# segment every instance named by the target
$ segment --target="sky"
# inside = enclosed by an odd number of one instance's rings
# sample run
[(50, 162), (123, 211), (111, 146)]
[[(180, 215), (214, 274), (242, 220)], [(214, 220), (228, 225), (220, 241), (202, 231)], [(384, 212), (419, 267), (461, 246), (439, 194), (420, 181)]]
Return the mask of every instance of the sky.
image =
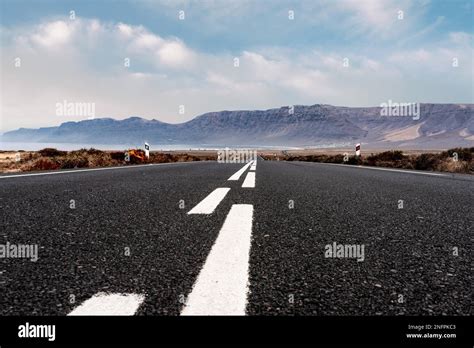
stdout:
[[(114, 0), (0, 0), (1, 100), (0, 132), (21, 128), (37, 128), (90, 118), (111, 117), (119, 119), (135, 116), (180, 124), (208, 111), (266, 109), (292, 105), (329, 104), (343, 106), (375, 106), (389, 102), (473, 103), (474, 56), (473, 35), (473, 0), (301, 0), (297, 1), (281, 0), (148, 0), (136, 1)], [(93, 113), (77, 108), (69, 112), (58, 112), (58, 105), (87, 105)]]

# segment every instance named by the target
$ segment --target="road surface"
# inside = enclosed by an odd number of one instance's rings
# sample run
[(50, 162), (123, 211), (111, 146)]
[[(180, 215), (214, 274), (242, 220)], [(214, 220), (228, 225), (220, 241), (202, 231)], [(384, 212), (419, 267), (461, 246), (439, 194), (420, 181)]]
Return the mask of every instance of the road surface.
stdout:
[[(468, 315), (470, 310), (471, 283), (470, 260), (473, 225), (474, 180), (470, 176), (419, 172), (415, 173), (313, 163), (257, 160), (257, 164), (225, 164), (213, 162), (179, 163), (63, 172), (0, 176), (0, 244), (38, 246), (37, 262), (27, 258), (0, 258), (0, 315), (86, 315), (93, 314), (128, 315), (400, 315)], [(328, 257), (327, 249), (339, 245), (350, 247), (341, 254)], [(347, 254), (351, 247), (358, 248), (359, 254)]]

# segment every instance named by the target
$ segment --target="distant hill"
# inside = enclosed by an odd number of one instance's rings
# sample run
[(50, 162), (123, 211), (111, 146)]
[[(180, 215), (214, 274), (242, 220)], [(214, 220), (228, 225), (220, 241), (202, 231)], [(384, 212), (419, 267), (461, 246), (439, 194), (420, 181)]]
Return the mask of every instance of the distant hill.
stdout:
[(20, 141), (29, 142), (78, 143), (105, 144), (136, 143), (145, 140), (153, 144), (191, 144), (232, 146), (239, 145), (311, 146), (360, 142), (374, 147), (385, 148), (390, 147), (436, 149), (459, 146), (474, 146), (474, 104), (421, 104), (419, 120), (409, 116), (381, 116), (381, 107), (343, 107), (317, 104), (310, 106), (295, 106), (292, 114), (287, 106), (276, 109), (247, 111), (225, 111), (206, 113), (182, 124), (171, 124), (136, 117), (120, 120), (105, 118), (64, 123), (59, 126), (35, 129), (20, 129), (4, 133), (0, 139), (3, 141), (16, 142)]

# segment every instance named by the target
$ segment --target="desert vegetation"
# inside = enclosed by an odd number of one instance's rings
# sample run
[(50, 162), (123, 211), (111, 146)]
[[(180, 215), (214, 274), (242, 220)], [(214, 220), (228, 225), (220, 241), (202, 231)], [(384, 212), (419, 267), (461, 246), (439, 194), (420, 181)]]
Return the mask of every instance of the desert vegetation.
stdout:
[[(136, 156), (129, 156), (129, 162), (125, 158), (125, 151), (102, 151), (94, 148), (71, 151), (63, 151), (52, 148), (46, 148), (39, 151), (34, 151), (4, 152), (0, 154), (0, 172), (19, 172), (49, 170), (103, 167), (155, 163), (181, 162), (209, 160), (216, 160), (216, 155), (209, 153), (195, 152), (185, 153), (151, 152), (149, 159), (143, 158)], [(142, 153), (142, 150), (135, 149), (133, 153)]]
[[(21, 172), (66, 169), (119, 166), (154, 163), (185, 162), (192, 161), (217, 160), (217, 154), (213, 151), (159, 152), (150, 152), (149, 159), (143, 159), (144, 153), (141, 149), (128, 150), (138, 156), (130, 156), (129, 161), (125, 161), (125, 151), (102, 151), (94, 148), (71, 151), (63, 151), (52, 148), (46, 148), (38, 151), (23, 151), (15, 152), (0, 151), (0, 172)], [(367, 154), (363, 154), (359, 157), (342, 153), (292, 154), (285, 151), (274, 154), (260, 154), (266, 160), (300, 161), (370, 166), (405, 169), (474, 174), (474, 147), (470, 148), (455, 148), (436, 153), (405, 153), (398, 150)]]
[(382, 167), (433, 171), (474, 174), (474, 147), (469, 148), (454, 148), (438, 153), (405, 154), (401, 151), (388, 151), (356, 157), (355, 155), (335, 154), (292, 155), (283, 153), (276, 155), (263, 155), (264, 159), (271, 160), (302, 161), (328, 163), (334, 163), (352, 165), (360, 165)]

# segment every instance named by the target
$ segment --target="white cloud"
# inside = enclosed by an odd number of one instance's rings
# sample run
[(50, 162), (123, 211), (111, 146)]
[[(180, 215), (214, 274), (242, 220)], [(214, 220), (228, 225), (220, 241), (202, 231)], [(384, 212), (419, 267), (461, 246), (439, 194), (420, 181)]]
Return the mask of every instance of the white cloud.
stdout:
[(166, 42), (158, 49), (157, 54), (159, 58), (161, 63), (173, 67), (189, 67), (192, 62), (193, 56), (193, 52), (189, 49), (179, 40), (174, 41)]
[(142, 34), (136, 38), (136, 43), (138, 47), (148, 48), (152, 49), (157, 47), (162, 44), (163, 41), (159, 36), (148, 33), (144, 33)]
[(134, 33), (134, 29), (129, 25), (122, 23), (120, 23), (116, 25), (120, 34), (127, 38), (130, 38), (133, 34)]
[(344, 10), (350, 12), (353, 20), (358, 22), (358, 24), (363, 24), (368, 27), (385, 28), (394, 23), (397, 19), (398, 12), (401, 8), (391, 1), (367, 0), (343, 0), (336, 2), (336, 6), (341, 10)]
[[(386, 100), (433, 102), (469, 102), (472, 75), (472, 47), (466, 45), (470, 35), (463, 33), (453, 33), (440, 45), (402, 51), (396, 48), (386, 56), (370, 57), (354, 52), (326, 52), (319, 50), (298, 50), (274, 47), (248, 49), (239, 53), (240, 67), (234, 67), (234, 56), (229, 53), (206, 53), (192, 49), (177, 37), (163, 37), (142, 26), (135, 26), (124, 23), (107, 23), (92, 19), (76, 19), (75, 21), (54, 20), (31, 27), (8, 31), (11, 38), (2, 42), (2, 51), (7, 59), (2, 60), (2, 130), (24, 127), (52, 126), (70, 120), (79, 120), (85, 117), (65, 118), (55, 116), (55, 104), (64, 100), (96, 103), (96, 116), (123, 118), (135, 115), (176, 123), (186, 121), (204, 112), (234, 109), (262, 109), (287, 105), (323, 103), (352, 106), (377, 105)], [(453, 57), (459, 57), (460, 65), (456, 70), (451, 65)], [(22, 64), (19, 69), (14, 66), (13, 57), (20, 57)], [(122, 64), (125, 57), (130, 57), (131, 65), (128, 69)], [(350, 58), (350, 67), (344, 67), (342, 63), (345, 57)], [(185, 105), (186, 115), (179, 114), (179, 105)]]
[(165, 39), (149, 31), (142, 26), (131, 26), (120, 22), (115, 28), (118, 32), (120, 39), (124, 40), (128, 52), (137, 55), (147, 55), (152, 58), (156, 59), (155, 64), (173, 68), (190, 68), (193, 64), (195, 56), (194, 52), (184, 44), (181, 40), (174, 38)]
[(46, 23), (41, 25), (36, 28), (37, 32), (31, 35), (32, 40), (37, 43), (44, 46), (51, 47), (66, 44), (70, 39), (74, 30), (74, 26), (63, 21), (53, 21), (55, 22)]

